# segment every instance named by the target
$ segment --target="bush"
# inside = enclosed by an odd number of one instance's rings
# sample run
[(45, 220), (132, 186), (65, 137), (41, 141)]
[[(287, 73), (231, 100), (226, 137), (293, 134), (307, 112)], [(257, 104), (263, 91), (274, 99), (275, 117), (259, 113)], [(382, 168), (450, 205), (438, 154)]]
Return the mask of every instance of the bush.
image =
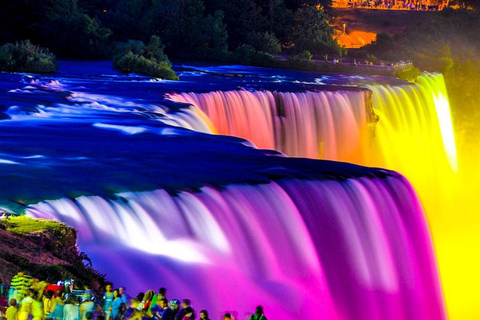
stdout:
[(279, 41), (274, 34), (267, 32), (263, 33), (259, 32), (254, 32), (248, 36), (247, 42), (257, 50), (269, 53), (279, 53), (281, 50), (281, 46)]
[(299, 69), (304, 70), (308, 69), (313, 68), (312, 62), (311, 61), (313, 56), (312, 53), (307, 50), (304, 50), (303, 52), (290, 56), (287, 63), (288, 63), (288, 68)]
[(169, 80), (178, 80), (178, 76), (176, 74), (171, 68), (171, 63), (164, 51), (164, 47), (158, 37), (152, 36), (150, 41), (147, 46), (141, 41), (130, 40), (126, 43), (118, 43), (116, 49), (116, 54), (113, 59), (113, 64), (115, 68), (125, 73), (137, 73)]
[(55, 72), (57, 68), (55, 57), (48, 49), (33, 45), (28, 39), (14, 44), (8, 43), (0, 47), (0, 70), (4, 71), (15, 72), (49, 73)]
[(409, 81), (415, 81), (419, 75), (420, 74), (420, 70), (417, 68), (416, 67), (412, 67), (412, 68), (402, 70), (398, 70), (396, 73), (396, 76), (401, 79)]

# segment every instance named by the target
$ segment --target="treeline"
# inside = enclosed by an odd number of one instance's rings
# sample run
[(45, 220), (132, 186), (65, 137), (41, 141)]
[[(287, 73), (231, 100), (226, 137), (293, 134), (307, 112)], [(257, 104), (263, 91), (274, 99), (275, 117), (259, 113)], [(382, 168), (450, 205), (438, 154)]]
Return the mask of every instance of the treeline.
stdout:
[(225, 55), (247, 45), (258, 51), (273, 53), (279, 52), (281, 46), (288, 47), (294, 44), (299, 53), (305, 50), (315, 53), (336, 52), (341, 50), (332, 38), (333, 30), (327, 23), (327, 17), (324, 10), (330, 10), (331, 0), (128, 0), (2, 0), (0, 4), (0, 44), (11, 43), (28, 39), (33, 43), (47, 48), (61, 58), (87, 59), (99, 59), (113, 57), (116, 43), (134, 40), (148, 43), (152, 36), (157, 36), (165, 47), (165, 51), (170, 57), (189, 59), (228, 59)]

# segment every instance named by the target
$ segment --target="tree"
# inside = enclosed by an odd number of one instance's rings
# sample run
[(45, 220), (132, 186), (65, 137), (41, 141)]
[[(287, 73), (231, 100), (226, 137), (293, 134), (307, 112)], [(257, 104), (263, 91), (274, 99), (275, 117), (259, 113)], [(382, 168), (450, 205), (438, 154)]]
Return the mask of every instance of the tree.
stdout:
[(107, 44), (111, 31), (101, 26), (98, 20), (90, 17), (81, 11), (76, 0), (52, 0), (52, 5), (48, 8), (46, 19), (42, 26), (43, 34), (43, 44), (61, 56), (72, 58), (104, 58), (108, 55), (107, 48)]
[(322, 10), (311, 7), (306, 7), (298, 10), (295, 16), (295, 29), (294, 42), (296, 51), (300, 52), (306, 50), (315, 54), (320, 53), (338, 53), (340, 48), (333, 38), (334, 29), (327, 23), (327, 17), (324, 11)]
[(177, 57), (186, 58), (205, 58), (211, 56), (211, 54), (220, 54), (227, 51), (227, 39), (228, 35), (223, 20), (224, 16), (222, 11), (217, 10), (213, 13), (206, 16), (202, 0), (165, 0), (165, 2), (159, 3), (153, 8), (153, 22), (152, 29), (154, 34), (160, 35), (166, 46), (168, 52)]

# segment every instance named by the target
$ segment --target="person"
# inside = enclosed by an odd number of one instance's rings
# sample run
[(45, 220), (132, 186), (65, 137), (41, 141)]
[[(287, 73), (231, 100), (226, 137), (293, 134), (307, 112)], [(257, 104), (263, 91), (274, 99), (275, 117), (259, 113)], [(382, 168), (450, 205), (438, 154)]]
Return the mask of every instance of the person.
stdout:
[(110, 320), (112, 313), (112, 305), (114, 296), (113, 295), (112, 288), (112, 284), (110, 283), (108, 283), (105, 288), (106, 290), (103, 297), (104, 301), (104, 315), (106, 320)]
[(142, 302), (143, 304), (143, 309), (147, 311), (150, 311), (152, 304), (152, 300), (155, 294), (153, 290), (148, 290), (145, 294)]
[(161, 320), (173, 320), (173, 316), (172, 311), (168, 306), (168, 302), (166, 298), (161, 298), (163, 299), (157, 300), (157, 304), (151, 308), (151, 313), (154, 319)]
[(208, 316), (208, 314), (207, 310), (204, 310), (200, 311), (200, 319), (203, 320), (210, 320)]
[(79, 307), (76, 300), (74, 296), (70, 295), (67, 299), (67, 300), (64, 306), (63, 315), (63, 320), (80, 320), (80, 312)]
[(168, 300), (166, 296), (166, 288), (162, 287), (159, 289), (159, 293), (154, 295), (152, 299), (152, 301), (149, 309), (147, 310), (151, 311), (152, 306), (155, 306), (157, 304), (157, 300), (163, 299), (167, 299), (168, 302)]
[(190, 307), (190, 303), (191, 303), (189, 299), (184, 299), (182, 302), (182, 308), (177, 314), (175, 318), (175, 320), (183, 320), (185, 316), (188, 319), (194, 319), (194, 315), (193, 308)]
[(130, 299), (126, 292), (126, 287), (123, 286), (119, 288), (120, 297), (121, 297), (123, 303), (128, 307), (129, 305)]
[(64, 300), (63, 302), (64, 291), (60, 289), (58, 289), (55, 294), (55, 298), (53, 299), (52, 310), (53, 308), (52, 315), (52, 319), (59, 320), (63, 320), (63, 318)]
[(45, 318), (48, 320), (52, 319), (53, 318), (54, 304), (54, 293), (52, 290), (48, 290), (44, 295), (43, 300), (44, 310)]
[(257, 306), (256, 309), (255, 313), (249, 317), (249, 320), (267, 320), (267, 319), (264, 314), (263, 307), (261, 306)]
[(86, 320), (87, 318), (87, 313), (91, 312), (93, 316), (95, 306), (94, 302), (91, 299), (90, 293), (82, 297), (82, 299), (83, 300), (84, 300), (80, 305), (80, 315), (82, 320)]
[(88, 300), (92, 300), (93, 295), (93, 291), (89, 285), (84, 285), (83, 290), (84, 288), (84, 291), (81, 296), (82, 301), (81, 301), (82, 303)]
[(131, 320), (135, 320), (142, 319), (145, 315), (146, 313), (144, 309), (144, 298), (145, 294), (141, 291), (135, 298), (131, 300), (131, 314), (127, 315), (127, 318)]
[(32, 285), (33, 283), (33, 278), (29, 275), (28, 275), (26, 271), (20, 271), (12, 278), (10, 286), (11, 290), (13, 288), (10, 293), (9, 299), (15, 298), (17, 301), (21, 303), (23, 299)]
[(9, 306), (6, 311), (5, 314), (7, 320), (17, 320), (17, 311), (18, 311), (17, 307), (17, 303), (16, 299), (11, 299), (9, 302)]
[(173, 299), (169, 302), (169, 306), (172, 311), (173, 317), (175, 319), (177, 314), (178, 314), (180, 307), (180, 301), (177, 299)]
[(224, 318), (223, 316), (223, 320), (234, 320), (234, 319), (230, 313), (225, 313)]
[(41, 290), (35, 292), (34, 297), (32, 304), (32, 310), (33, 320), (44, 320), (45, 316), (45, 310), (43, 302), (43, 293), (44, 289), (46, 286), (42, 287), (44, 288), (39, 287), (40, 289)]
[(115, 289), (113, 292), (113, 300), (111, 308), (112, 308), (112, 316), (113, 320), (117, 320), (119, 319), (121, 314), (120, 312), (123, 302), (122, 297), (121, 299), (120, 291), (119, 289)]
[(20, 307), (18, 311), (18, 317), (17, 315), (18, 320), (28, 320), (29, 316), (32, 312), (32, 306), (34, 299), (33, 300), (34, 292), (34, 291), (30, 289), (30, 290), (26, 291), (25, 296), (21, 302)]

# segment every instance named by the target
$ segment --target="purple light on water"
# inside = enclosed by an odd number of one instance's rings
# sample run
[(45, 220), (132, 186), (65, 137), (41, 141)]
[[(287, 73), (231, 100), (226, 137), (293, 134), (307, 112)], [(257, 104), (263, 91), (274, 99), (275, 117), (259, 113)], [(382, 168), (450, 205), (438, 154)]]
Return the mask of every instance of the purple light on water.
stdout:
[(163, 190), (149, 192), (120, 194), (118, 200), (109, 200), (98, 197), (81, 197), (74, 201), (66, 199), (47, 201), (28, 207), (27, 214), (41, 218), (53, 218), (65, 222), (79, 230), (79, 246), (92, 257), (94, 265), (118, 285), (126, 285), (131, 293), (167, 286), (169, 298), (191, 298), (197, 310), (205, 308), (211, 311), (212, 318), (219, 318), (222, 312), (232, 311), (242, 320), (258, 303), (264, 306), (269, 318), (286, 320), (302, 318), (329, 319), (446, 319), (446, 314), (432, 244), (422, 208), (410, 184), (402, 176), (351, 178), (343, 180), (310, 181), (287, 179), (260, 185), (232, 185), (219, 189), (207, 186), (196, 193), (184, 191), (173, 197)]

